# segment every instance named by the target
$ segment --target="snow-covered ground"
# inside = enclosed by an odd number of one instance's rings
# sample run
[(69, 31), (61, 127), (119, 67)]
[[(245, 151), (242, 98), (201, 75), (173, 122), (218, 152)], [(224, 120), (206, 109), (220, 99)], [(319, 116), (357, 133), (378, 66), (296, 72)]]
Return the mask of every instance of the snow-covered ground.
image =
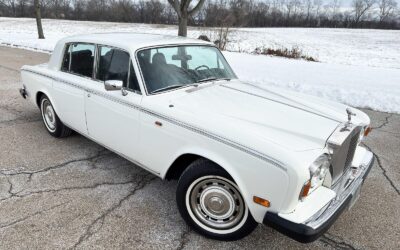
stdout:
[[(317, 58), (322, 62), (316, 63), (265, 56), (260, 56), (243, 53), (225, 52), (226, 57), (241, 79), (264, 85), (275, 85), (301, 92), (312, 94), (358, 107), (366, 107), (380, 111), (400, 113), (400, 31), (336, 29), (278, 28), (241, 28), (232, 30), (230, 37), (231, 42), (227, 49), (233, 51), (251, 52), (258, 47), (290, 47), (297, 46), (309, 55)], [(24, 18), (0, 18), (0, 44), (51, 52), (57, 40), (65, 36), (76, 34), (102, 32), (117, 32), (115, 31), (167, 34), (175, 35), (177, 31), (175, 26), (117, 23), (56, 20), (43, 20), (46, 40), (37, 40), (37, 33), (34, 19)], [(196, 38), (202, 33), (212, 37), (212, 31), (205, 29), (189, 28), (189, 36)]]
[(400, 113), (400, 69), (381, 68), (322, 63), (316, 63), (299, 60), (290, 60), (282, 58), (251, 55), (239, 53), (225, 52), (224, 54), (240, 78), (262, 85), (274, 85), (344, 103), (356, 107), (364, 107), (380, 111)]

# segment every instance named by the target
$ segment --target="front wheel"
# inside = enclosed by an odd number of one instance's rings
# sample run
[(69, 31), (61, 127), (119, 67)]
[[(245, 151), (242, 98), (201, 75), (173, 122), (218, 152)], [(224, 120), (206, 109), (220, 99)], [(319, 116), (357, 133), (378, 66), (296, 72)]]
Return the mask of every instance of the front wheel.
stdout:
[(72, 134), (72, 130), (65, 126), (61, 121), (55, 111), (52, 104), (49, 99), (46, 95), (42, 95), (40, 99), (40, 108), (44, 124), (47, 130), (50, 134), (51, 135), (58, 138), (61, 137), (66, 137)]
[(194, 162), (187, 168), (179, 179), (176, 197), (179, 210), (186, 223), (188, 224), (199, 233), (207, 237), (215, 239), (228, 241), (241, 239), (251, 233), (256, 228), (257, 223), (253, 218), (237, 186), (227, 172), (214, 163), (203, 159)]

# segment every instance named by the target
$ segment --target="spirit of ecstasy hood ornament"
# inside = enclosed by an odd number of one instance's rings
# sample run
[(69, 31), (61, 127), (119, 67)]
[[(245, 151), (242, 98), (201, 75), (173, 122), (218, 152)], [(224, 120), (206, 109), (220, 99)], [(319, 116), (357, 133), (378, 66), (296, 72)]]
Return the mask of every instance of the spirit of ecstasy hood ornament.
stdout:
[(352, 120), (351, 122), (352, 116), (356, 116), (356, 114), (349, 108), (347, 108), (346, 111), (348, 116), (348, 120), (344, 125), (340, 131), (342, 132), (346, 131), (350, 131), (350, 129), (352, 126)]
[(347, 108), (346, 110), (348, 117), (348, 122), (346, 123), (351, 124), (352, 122), (351, 123), (352, 116), (356, 116), (357, 115), (353, 112), (352, 111), (350, 108)]

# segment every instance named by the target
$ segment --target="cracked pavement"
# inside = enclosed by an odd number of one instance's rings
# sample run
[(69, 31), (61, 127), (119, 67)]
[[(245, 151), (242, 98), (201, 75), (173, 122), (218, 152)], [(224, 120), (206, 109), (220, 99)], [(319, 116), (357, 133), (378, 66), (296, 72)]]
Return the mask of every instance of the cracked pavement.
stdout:
[(81, 136), (76, 134), (66, 139), (55, 139), (47, 133), (41, 121), (39, 110), (35, 106), (21, 98), (17, 90), (21, 86), (19, 68), (25, 64), (39, 64), (47, 61), (50, 55), (23, 50), (0, 47), (0, 249), (81, 249), (92, 248), (107, 249), (111, 248), (128, 249), (262, 249), (268, 248), (313, 249), (400, 249), (400, 169), (400, 115), (364, 110), (370, 115), (374, 129), (363, 144), (373, 151), (377, 160), (363, 188), (361, 197), (352, 209), (343, 213), (327, 233), (314, 243), (306, 245), (298, 243), (261, 224), (250, 236), (242, 240), (233, 242), (220, 242), (207, 239), (190, 230), (181, 218), (175, 203), (176, 181), (162, 181), (135, 165)]

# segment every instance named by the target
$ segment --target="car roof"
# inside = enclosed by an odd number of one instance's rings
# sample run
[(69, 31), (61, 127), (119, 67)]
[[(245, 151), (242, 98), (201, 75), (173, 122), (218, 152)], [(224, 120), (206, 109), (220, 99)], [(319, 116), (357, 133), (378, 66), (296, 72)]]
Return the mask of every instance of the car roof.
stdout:
[(80, 42), (100, 44), (121, 48), (129, 51), (135, 51), (141, 48), (156, 46), (168, 45), (185, 44), (199, 44), (212, 45), (212, 43), (197, 39), (193, 39), (184, 37), (157, 34), (139, 33), (129, 33), (120, 32), (116, 33), (98, 33), (90, 34), (78, 35), (67, 37), (62, 40), (63, 43)]

